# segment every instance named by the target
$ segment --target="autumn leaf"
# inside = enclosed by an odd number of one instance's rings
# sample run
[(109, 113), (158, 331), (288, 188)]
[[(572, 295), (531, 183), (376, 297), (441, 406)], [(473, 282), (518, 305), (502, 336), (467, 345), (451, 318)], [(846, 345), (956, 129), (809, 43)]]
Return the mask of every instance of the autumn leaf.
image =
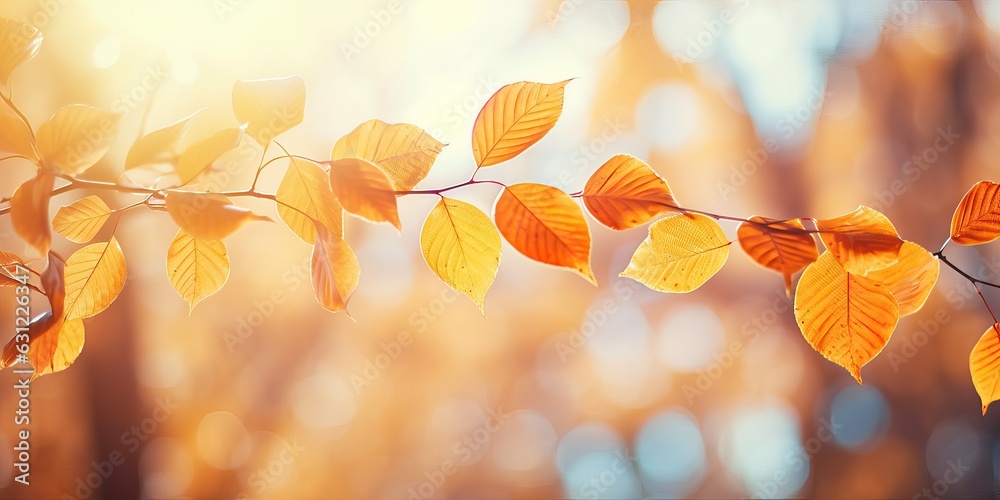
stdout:
[(488, 100), (479, 113), (474, 124), (472, 139), (473, 154), (477, 167), (484, 167), (501, 163), (518, 155), (543, 137), (555, 124), (562, 112), (564, 89), (569, 80), (553, 84), (547, 84), (528, 82), (519, 82), (502, 87)]
[(52, 222), (54, 230), (71, 241), (78, 243), (86, 243), (93, 239), (110, 216), (112, 211), (101, 198), (95, 195), (90, 195), (69, 205), (61, 207), (57, 212)]
[(316, 219), (336, 235), (343, 237), (343, 209), (331, 189), (328, 173), (316, 163), (307, 160), (292, 158), (284, 176), (276, 191), (277, 211), (279, 218), (298, 236), (307, 243), (313, 244), (315, 240), (315, 226), (311, 219)]
[(178, 158), (176, 169), (182, 184), (186, 184), (201, 174), (225, 153), (239, 146), (246, 129), (246, 124), (240, 127), (225, 129), (209, 137), (186, 148)]
[(166, 264), (169, 281), (182, 298), (190, 304), (189, 313), (202, 300), (212, 295), (221, 289), (227, 281), (230, 273), (230, 264), (225, 246), (221, 240), (204, 240), (193, 237), (180, 228), (168, 248)]
[(590, 177), (583, 191), (582, 199), (589, 212), (602, 224), (612, 229), (622, 230), (644, 224), (663, 211), (675, 209), (678, 205), (667, 184), (655, 171), (642, 161), (629, 155), (620, 154), (613, 157), (606, 162)]
[(869, 272), (878, 270), (889, 266), (897, 259), (903, 243), (889, 219), (881, 213), (866, 206), (860, 206), (852, 212), (832, 219), (819, 219), (815, 221), (821, 237), (831, 254), (847, 271), (864, 277)]
[(631, 278), (654, 290), (675, 293), (686, 293), (699, 288), (721, 269), (728, 259), (730, 244), (718, 223), (702, 214), (677, 214), (658, 221), (650, 226), (648, 236), (635, 252), (628, 266), (619, 276)]
[(165, 202), (168, 212), (176, 223), (189, 234), (199, 239), (208, 240), (220, 240), (231, 234), (247, 223), (253, 221), (272, 221), (269, 217), (256, 214), (245, 208), (234, 205), (229, 198), (219, 194), (172, 191), (166, 195)]
[(992, 242), (1000, 237), (1000, 184), (993, 183), (988, 181), (981, 181), (970, 189), (960, 202), (953, 216), (951, 226), (951, 239), (957, 243), (964, 245), (974, 245)]
[(43, 256), (48, 254), (52, 239), (48, 215), (49, 211), (49, 204), (54, 183), (54, 175), (46, 171), (40, 171), (36, 177), (27, 181), (16, 189), (10, 201), (11, 224), (19, 236), (36, 249)]
[(178, 149), (181, 141), (189, 129), (197, 112), (164, 128), (147, 134), (135, 141), (127, 154), (125, 162), (124, 169), (129, 170), (146, 165), (164, 163), (172, 163), (178, 160)]
[(398, 229), (401, 229), (397, 206), (395, 190), (389, 177), (376, 165), (366, 160), (357, 158), (345, 158), (330, 162), (329, 181), (332, 191), (344, 209), (350, 213), (370, 222), (389, 222)]
[(860, 384), (862, 380), (860, 374), (861, 368), (875, 357), (887, 343), (897, 323), (899, 316), (899, 308), (888, 287), (868, 278), (847, 272), (828, 251), (807, 267), (799, 281), (794, 303), (795, 317), (806, 340), (814, 349), (828, 359), (844, 367)]
[(438, 154), (446, 146), (418, 127), (405, 123), (389, 124), (380, 120), (374, 119), (362, 123), (350, 133), (338, 140), (332, 151), (331, 161), (354, 157), (367, 160), (377, 165), (388, 175), (397, 191), (409, 191), (427, 176)]
[(908, 241), (903, 244), (897, 261), (888, 267), (877, 271), (870, 272), (867, 277), (872, 280), (883, 284), (893, 296), (898, 303), (900, 316), (904, 316), (915, 312), (921, 308), (936, 285), (940, 268), (940, 262), (933, 254), (917, 244)]
[(303, 79), (296, 74), (288, 77), (262, 80), (241, 80), (234, 85), (232, 96), (233, 112), (240, 123), (248, 123), (247, 134), (263, 146), (268, 145), (273, 138), (301, 123), (304, 115), (306, 91)]
[(356, 288), (360, 278), (360, 267), (354, 252), (343, 238), (328, 229), (325, 225), (317, 223), (315, 227), (316, 231), (316, 239), (311, 258), (311, 281), (317, 301), (328, 311), (335, 312), (346, 310), (348, 301)]
[(91, 244), (78, 250), (67, 259), (65, 271), (65, 316), (67, 320), (78, 318), (87, 318), (98, 314), (107, 308), (117, 297), (124, 286), (126, 277), (126, 265), (124, 255), (117, 240), (113, 237), (107, 242)]
[(15, 68), (21, 64), (34, 58), (37, 54), (43, 40), (43, 34), (33, 26), (7, 18), (0, 18), (0, 85), (9, 86), (9, 78)]
[(24, 268), (24, 263), (22, 258), (12, 253), (0, 251), (0, 287), (6, 287), (21, 286), (25, 284), (18, 279), (21, 275), (19, 268)]
[(972, 350), (970, 357), (970, 369), (975, 388), (981, 399), (983, 416), (985, 415), (989, 405), (1000, 398), (1000, 324), (993, 324), (981, 337)]
[(39, 127), (36, 137), (36, 146), (43, 165), (52, 168), (56, 168), (69, 175), (76, 175), (88, 169), (98, 162), (112, 146), (116, 136), (118, 124), (123, 115), (85, 105), (69, 105), (58, 110), (49, 121)]
[(432, 271), (449, 286), (463, 293), (475, 302), (482, 312), (486, 293), (495, 279), (499, 267), (501, 252), (501, 240), (496, 228), (486, 214), (471, 204), (454, 199), (442, 198), (429, 213), (421, 231), (420, 240), (421, 249), (425, 260)]
[(37, 154), (34, 148), (34, 139), (30, 127), (14, 110), (7, 102), (0, 102), (0, 151), (22, 156), (33, 160), (37, 160)]
[(815, 239), (805, 231), (800, 219), (781, 221), (755, 216), (749, 219), (757, 224), (741, 222), (737, 230), (737, 238), (742, 249), (757, 264), (782, 274), (785, 280), (786, 292), (790, 298), (792, 287), (792, 275), (817, 259), (819, 255)]

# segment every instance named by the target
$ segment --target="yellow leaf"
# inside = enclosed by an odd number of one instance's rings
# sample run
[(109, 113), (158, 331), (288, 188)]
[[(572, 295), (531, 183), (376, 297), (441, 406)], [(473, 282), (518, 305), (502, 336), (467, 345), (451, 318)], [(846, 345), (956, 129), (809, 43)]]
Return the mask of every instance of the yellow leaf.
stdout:
[(237, 82), (233, 88), (232, 97), (234, 114), (240, 123), (249, 123), (247, 133), (263, 146), (268, 145), (273, 138), (301, 123), (304, 115), (306, 90), (303, 80), (297, 74), (288, 77), (262, 80), (242, 80)]
[(780, 221), (755, 216), (748, 219), (758, 224), (740, 223), (737, 234), (740, 245), (748, 256), (759, 265), (782, 274), (785, 279), (786, 291), (791, 297), (791, 276), (818, 258), (816, 242), (810, 233), (806, 233), (800, 219)]
[(547, 84), (528, 82), (519, 82), (502, 87), (485, 104), (476, 119), (473, 130), (472, 143), (474, 159), (478, 168), (497, 164), (515, 157), (539, 140), (554, 126), (561, 114), (563, 103), (564, 89), (569, 80), (553, 84)]
[(177, 160), (178, 154), (177, 150), (182, 139), (189, 129), (197, 112), (164, 128), (145, 135), (134, 143), (127, 154), (124, 169), (128, 170), (146, 165), (162, 163), (171, 163)]
[(165, 202), (168, 212), (176, 223), (189, 234), (199, 239), (208, 240), (220, 240), (231, 234), (247, 223), (253, 221), (272, 221), (268, 217), (256, 214), (245, 208), (234, 205), (228, 198), (222, 195), (213, 193), (201, 193), (170, 191), (165, 198)]
[(67, 320), (78, 318), (87, 318), (98, 314), (107, 308), (115, 300), (125, 284), (126, 276), (126, 263), (120, 245), (113, 236), (110, 241), (92, 244), (78, 250), (67, 259), (65, 271), (65, 316)]
[(0, 18), (0, 85), (8, 86), (10, 76), (14, 69), (21, 64), (34, 58), (38, 52), (43, 39), (42, 33), (33, 26), (7, 18)]
[(808, 266), (801, 277), (796, 291), (794, 307), (796, 319), (807, 342), (818, 352), (828, 359), (844, 367), (860, 384), (862, 380), (860, 374), (861, 368), (875, 357), (887, 343), (897, 323), (899, 316), (899, 307), (887, 287), (870, 279), (846, 271), (829, 252), (824, 252), (816, 261)]
[(221, 240), (204, 240), (193, 237), (182, 229), (180, 229), (168, 248), (166, 265), (169, 279), (173, 287), (190, 306), (189, 313), (202, 300), (212, 295), (221, 289), (227, 281), (230, 273), (230, 264), (225, 246)]
[(389, 124), (380, 120), (374, 119), (363, 123), (347, 135), (338, 140), (333, 149), (331, 156), (332, 161), (353, 157), (365, 159), (379, 166), (390, 178), (395, 189), (399, 191), (410, 190), (425, 178), (444, 145), (416, 126), (404, 123), (396, 124)]
[(995, 324), (986, 330), (974, 347), (970, 356), (970, 369), (975, 388), (981, 399), (983, 416), (985, 415), (988, 407), (992, 402), (1000, 399), (1000, 324)]
[(57, 168), (66, 174), (73, 175), (83, 172), (98, 162), (112, 146), (116, 136), (118, 124), (123, 115), (85, 105), (69, 105), (58, 110), (49, 121), (40, 126), (36, 138), (36, 144), (42, 163), (50, 168)]
[(972, 187), (959, 204), (953, 216), (951, 226), (951, 239), (957, 243), (964, 245), (976, 245), (990, 242), (1000, 238), (1000, 184), (993, 183), (988, 181), (981, 181)]
[(831, 254), (848, 272), (864, 276), (869, 272), (878, 270), (889, 266), (897, 259), (903, 243), (889, 219), (881, 213), (866, 206), (860, 206), (852, 212), (832, 219), (819, 219), (815, 221), (821, 237)]
[(54, 184), (54, 175), (45, 171), (40, 171), (36, 177), (27, 181), (16, 189), (10, 201), (10, 207), (11, 223), (15, 231), (29, 244), (38, 250), (42, 256), (47, 256), (52, 240), (48, 215), (52, 189)]
[(36, 161), (38, 157), (34, 147), (34, 141), (30, 127), (6, 102), (0, 102), (0, 151), (22, 156)]
[(238, 147), (246, 129), (246, 125), (240, 127), (223, 130), (210, 137), (190, 146), (181, 153), (176, 166), (178, 176), (184, 185), (202, 173), (225, 153)]
[(345, 158), (331, 162), (329, 174), (331, 190), (346, 211), (370, 222), (388, 222), (401, 229), (397, 208), (395, 190), (389, 177), (377, 166), (369, 161), (357, 158)]
[(74, 243), (86, 243), (95, 237), (110, 216), (112, 211), (101, 198), (95, 195), (90, 195), (69, 205), (61, 207), (57, 212), (52, 222), (54, 230)]
[(511, 245), (526, 257), (539, 262), (573, 270), (593, 284), (597, 284), (590, 265), (591, 237), (581, 210), (569, 195), (556, 188), (540, 184), (522, 183), (506, 187), (497, 200), (494, 210), (494, 219), (500, 232)]
[(631, 278), (657, 291), (675, 293), (686, 293), (699, 288), (723, 267), (728, 258), (730, 243), (716, 221), (700, 214), (676, 214), (651, 224), (648, 236), (635, 252), (628, 266), (619, 276)]
[(496, 276), (499, 267), (501, 252), (501, 241), (497, 230), (487, 215), (471, 204), (453, 199), (442, 198), (430, 212), (421, 231), (420, 242), (423, 255), (430, 269), (446, 284), (468, 296), (483, 310), (485, 296)]
[(589, 179), (583, 191), (582, 198), (590, 213), (602, 224), (612, 229), (622, 230), (644, 224), (663, 211), (674, 209), (678, 204), (671, 193), (669, 186), (655, 171), (642, 161), (629, 155), (619, 154), (606, 161)]
[(354, 253), (345, 240), (331, 231), (321, 224), (316, 224), (316, 243), (313, 249), (311, 260), (311, 280), (317, 300), (324, 309), (333, 312), (346, 310), (348, 301), (356, 288), (360, 278), (360, 266)]
[(298, 236), (307, 243), (313, 244), (315, 240), (315, 226), (311, 219), (317, 220), (338, 236), (343, 236), (343, 209), (331, 190), (328, 174), (317, 164), (307, 160), (292, 158), (285, 174), (276, 192), (276, 209), (280, 219)]
[(915, 312), (921, 308), (931, 293), (939, 277), (940, 261), (925, 249), (914, 243), (908, 241), (903, 244), (897, 262), (888, 267), (868, 274), (868, 278), (885, 285), (898, 303), (900, 316), (904, 316)]

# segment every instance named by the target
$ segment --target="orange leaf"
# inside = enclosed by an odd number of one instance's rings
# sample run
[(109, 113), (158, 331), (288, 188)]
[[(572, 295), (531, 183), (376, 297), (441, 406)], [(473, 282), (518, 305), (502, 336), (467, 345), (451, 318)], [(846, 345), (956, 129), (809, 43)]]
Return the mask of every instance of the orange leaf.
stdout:
[(51, 119), (39, 127), (36, 138), (36, 145), (42, 163), (50, 168), (58, 169), (67, 174), (73, 175), (83, 172), (98, 162), (112, 146), (116, 137), (118, 124), (123, 115), (85, 105), (69, 105), (58, 110)]
[(564, 89), (569, 80), (553, 84), (545, 84), (530, 82), (519, 82), (502, 87), (486, 102), (475, 121), (472, 139), (473, 153), (477, 166), (483, 167), (497, 164), (515, 157), (539, 140), (554, 126), (562, 112)]
[(974, 347), (970, 356), (970, 369), (974, 385), (981, 399), (983, 416), (985, 415), (989, 404), (1000, 399), (1000, 324), (995, 324), (986, 330)]
[(25, 268), (23, 261), (19, 256), (8, 252), (0, 251), (0, 287), (6, 287), (21, 286), (25, 284), (20, 278), (23, 275), (20, 269)]
[(957, 243), (964, 245), (973, 245), (987, 243), (1000, 238), (1000, 184), (993, 183), (988, 181), (981, 181), (972, 187), (960, 202), (953, 216), (951, 226), (951, 239)]
[(584, 189), (582, 198), (590, 213), (600, 222), (611, 229), (622, 230), (644, 224), (663, 211), (672, 209), (678, 205), (667, 184), (655, 171), (642, 161), (629, 155), (619, 154), (606, 161), (589, 179)]
[(23, 156), (33, 160), (37, 160), (37, 154), (34, 148), (34, 141), (30, 127), (5, 101), (0, 104), (0, 151), (7, 152), (14, 154)]
[(759, 224), (740, 223), (736, 234), (741, 247), (752, 260), (762, 266), (782, 274), (785, 278), (786, 292), (791, 296), (791, 276), (817, 259), (819, 255), (815, 239), (805, 231), (800, 219), (781, 221), (755, 216), (748, 219)]
[(54, 175), (45, 171), (40, 171), (36, 177), (27, 181), (17, 188), (10, 201), (10, 208), (11, 222), (14, 229), (26, 242), (38, 250), (42, 256), (47, 255), (51, 244), (52, 237), (48, 215), (49, 211), (49, 203), (54, 183)]
[(396, 194), (390, 179), (378, 166), (366, 160), (357, 158), (346, 158), (330, 162), (329, 175), (331, 190), (346, 211), (370, 222), (389, 222), (397, 228), (401, 229), (397, 208)]
[(168, 212), (176, 223), (193, 237), (204, 240), (220, 240), (231, 234), (250, 221), (272, 221), (268, 217), (256, 214), (245, 208), (234, 205), (228, 198), (220, 194), (171, 191), (167, 194), (165, 201)]
[(900, 316), (908, 315), (920, 309), (928, 298), (936, 283), (939, 275), (940, 261), (925, 249), (914, 243), (908, 241), (903, 244), (897, 262), (888, 267), (868, 274), (868, 278), (885, 285), (896, 300), (899, 306)]
[(445, 146), (417, 126), (403, 123), (397, 124), (389, 124), (380, 120), (374, 119), (361, 124), (350, 133), (338, 140), (332, 151), (331, 157), (333, 161), (351, 157), (362, 158), (378, 165), (391, 179), (395, 189), (401, 191), (411, 190), (428, 174), (437, 156)]
[(597, 284), (590, 266), (591, 239), (588, 227), (581, 211), (570, 196), (556, 188), (539, 184), (523, 183), (506, 187), (496, 202), (494, 217), (500, 232), (512, 246), (527, 257), (540, 262), (574, 270), (593, 284)]
[(823, 356), (847, 369), (856, 380), (861, 383), (860, 369), (880, 352), (889, 340), (899, 318), (899, 307), (887, 287), (870, 279), (846, 271), (829, 252), (824, 252), (816, 261), (808, 266), (801, 277), (795, 295), (795, 315), (801, 331), (809, 344)]
[(307, 160), (292, 158), (284, 176), (276, 192), (276, 209), (280, 218), (296, 235), (309, 244), (313, 244), (315, 240), (315, 226), (311, 219), (317, 220), (337, 235), (343, 236), (343, 209), (331, 190), (328, 174), (317, 164)]
[(728, 259), (730, 243), (716, 221), (701, 214), (676, 214), (651, 224), (649, 235), (635, 252), (628, 266), (619, 276), (631, 278), (657, 291), (675, 293), (685, 293), (697, 289), (721, 269)]
[(888, 267), (897, 259), (903, 243), (889, 219), (880, 212), (865, 206), (860, 206), (852, 212), (832, 219), (819, 219), (815, 221), (822, 239), (833, 257), (849, 272), (863, 276), (870, 272)]
[(315, 227), (316, 231), (316, 242), (314, 246), (311, 261), (311, 280), (317, 301), (328, 311), (335, 312), (346, 310), (348, 301), (356, 288), (360, 278), (360, 266), (354, 253), (345, 240), (318, 222)]

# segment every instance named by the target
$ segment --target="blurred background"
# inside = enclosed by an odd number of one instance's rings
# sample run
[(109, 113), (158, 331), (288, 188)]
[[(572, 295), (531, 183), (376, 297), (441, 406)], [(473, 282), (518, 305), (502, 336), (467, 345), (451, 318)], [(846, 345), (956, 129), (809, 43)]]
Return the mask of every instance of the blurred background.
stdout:
[[(403, 232), (350, 220), (346, 234), (362, 265), (362, 280), (347, 316), (325, 313), (313, 299), (308, 279), (309, 248), (281, 224), (252, 223), (227, 240), (233, 273), (224, 290), (204, 301), (191, 313), (167, 281), (164, 254), (177, 228), (165, 213), (131, 210), (117, 232), (128, 261), (128, 285), (108, 311), (88, 321), (86, 347), (72, 368), (31, 384), (31, 487), (13, 482), (16, 390), (0, 389), (0, 498), (699, 498), (815, 496), (840, 498), (986, 496), (998, 490), (1000, 409), (981, 417), (967, 356), (991, 321), (969, 285), (946, 268), (923, 310), (902, 320), (884, 352), (863, 370), (864, 386), (811, 350), (797, 329), (780, 276), (757, 267), (736, 249), (721, 274), (693, 294), (661, 295), (618, 276), (647, 231), (613, 232), (591, 221), (597, 289), (574, 274), (530, 262), (507, 244), (483, 317), (472, 302), (445, 287), (422, 262), (417, 235), (434, 197), (401, 199)], [(592, 171), (617, 152), (648, 160), (686, 206), (734, 215), (833, 217), (865, 204), (887, 213), (903, 237), (935, 251), (946, 238), (953, 209), (975, 180), (999, 180), (994, 153), (1000, 149), (1000, 2), (916, 2), (519, 0), (487, 1), (5, 0), (0, 15), (33, 24), (46, 35), (39, 57), (15, 73), (12, 96), (36, 128), (63, 104), (85, 103), (126, 113), (114, 149), (86, 178), (114, 181), (143, 122), (152, 131), (205, 107), (189, 137), (196, 139), (236, 124), (229, 102), (234, 81), (301, 74), (308, 87), (305, 121), (278, 140), (297, 154), (325, 160), (337, 139), (368, 118), (419, 125), (447, 144), (423, 188), (466, 180), (473, 168), (469, 133), (480, 106), (502, 85), (522, 80), (554, 82), (569, 78), (562, 119), (544, 139), (520, 157), (481, 173), (480, 178), (548, 183), (572, 192), (581, 189)], [(247, 140), (215, 165), (234, 174), (215, 178), (227, 190), (248, 187), (262, 150)], [(1000, 254), (989, 245), (947, 251), (959, 265), (986, 279), (1000, 279)], [(0, 182), (2, 197), (33, 174), (28, 165), (6, 162)], [(489, 211), (498, 189), (488, 184), (453, 193)], [(36, 258), (2, 218), (0, 248)], [(263, 191), (274, 192), (284, 169), (265, 170)], [(78, 247), (56, 235), (54, 248), (66, 255)], [(273, 205), (242, 200), (259, 213), (273, 214)], [(113, 208), (135, 200), (122, 194), (105, 198)], [(86, 193), (54, 198), (52, 210)], [(3, 371), (0, 386), (11, 388), (15, 375)], [(12, 309), (4, 307), (0, 321), (13, 325)]]

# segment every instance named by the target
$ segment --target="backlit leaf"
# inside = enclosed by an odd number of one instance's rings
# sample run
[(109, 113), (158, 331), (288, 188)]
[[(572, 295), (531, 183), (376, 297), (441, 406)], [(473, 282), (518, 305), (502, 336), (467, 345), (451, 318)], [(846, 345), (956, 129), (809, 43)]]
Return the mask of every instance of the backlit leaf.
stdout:
[(168, 212), (176, 223), (189, 234), (197, 238), (205, 240), (220, 240), (231, 234), (247, 223), (253, 221), (272, 221), (268, 217), (256, 214), (245, 208), (234, 205), (228, 198), (220, 194), (171, 191), (166, 195), (165, 202)]
[(880, 212), (865, 206), (859, 206), (855, 211), (832, 219), (816, 219), (816, 225), (822, 239), (833, 257), (849, 272), (863, 276), (870, 272), (888, 267), (897, 259), (903, 243), (889, 219)]
[(660, 213), (678, 206), (667, 184), (655, 171), (642, 161), (629, 155), (620, 154), (613, 157), (606, 162), (590, 177), (583, 191), (582, 199), (590, 212), (599, 222), (612, 229), (622, 230), (644, 224)]
[(444, 145), (418, 127), (406, 123), (389, 124), (380, 120), (374, 119), (362, 123), (350, 133), (338, 140), (333, 149), (331, 157), (333, 161), (353, 157), (365, 159), (379, 166), (390, 178), (395, 189), (399, 191), (410, 190), (425, 178)]
[(348, 301), (356, 288), (360, 278), (360, 267), (354, 252), (343, 238), (329, 230), (322, 224), (316, 224), (316, 243), (313, 249), (311, 260), (311, 280), (317, 300), (324, 309), (333, 312), (346, 310)]
[(370, 222), (389, 222), (399, 230), (401, 226), (398, 214), (395, 190), (389, 177), (376, 165), (366, 160), (357, 158), (346, 158), (330, 162), (329, 180), (332, 191), (344, 209), (350, 213)]
[(110, 216), (112, 211), (101, 198), (95, 195), (90, 195), (69, 205), (61, 207), (57, 212), (52, 222), (54, 230), (71, 241), (78, 243), (86, 243), (95, 237)]
[(0, 102), (0, 152), (5, 152), (23, 156), (33, 160), (37, 160), (37, 154), (34, 149), (34, 140), (29, 125), (25, 123), (19, 115), (5, 102)]
[(896, 300), (899, 307), (900, 317), (915, 312), (921, 308), (931, 293), (938, 279), (940, 267), (940, 261), (920, 245), (908, 241), (903, 244), (897, 262), (886, 268), (871, 272), (867, 275), (868, 279), (884, 284)]
[(225, 246), (221, 240), (204, 240), (193, 237), (182, 229), (180, 229), (168, 248), (166, 265), (169, 279), (173, 287), (190, 306), (189, 312), (202, 300), (212, 295), (221, 289), (227, 281), (230, 273), (230, 264)]
[(816, 242), (812, 235), (804, 230), (801, 220), (776, 221), (757, 216), (748, 219), (760, 224), (740, 223), (737, 232), (738, 241), (745, 252), (753, 261), (762, 266), (777, 272), (784, 276), (787, 293), (791, 296), (791, 276), (818, 258)]
[(110, 241), (92, 244), (78, 250), (67, 259), (65, 271), (65, 316), (67, 320), (92, 317), (106, 309), (117, 297), (124, 286), (126, 278), (126, 265), (124, 255), (117, 240), (113, 236)]
[(49, 210), (49, 203), (54, 182), (54, 175), (43, 170), (34, 178), (27, 181), (16, 189), (10, 201), (10, 207), (11, 223), (16, 233), (39, 252), (43, 256), (48, 254), (52, 239), (48, 214)]
[(232, 94), (232, 102), (234, 113), (240, 123), (248, 123), (247, 134), (265, 147), (273, 138), (294, 127), (302, 122), (305, 107), (306, 89), (302, 78), (297, 75), (287, 77), (261, 80), (241, 80), (235, 84)]
[(11, 74), (16, 67), (25, 62), (34, 58), (37, 54), (43, 40), (43, 34), (33, 26), (7, 18), (0, 18), (0, 85), (7, 86)]
[(990, 242), (1000, 238), (1000, 184), (993, 183), (988, 181), (981, 181), (972, 187), (959, 204), (953, 216), (951, 226), (951, 239), (957, 243), (964, 245), (975, 245)]
[(315, 226), (311, 219), (318, 220), (337, 236), (343, 236), (343, 209), (331, 189), (328, 173), (317, 164), (307, 160), (292, 158), (284, 176), (276, 192), (276, 209), (280, 219), (298, 236), (311, 245), (315, 240)]
[(20, 286), (24, 284), (18, 279), (23, 275), (21, 269), (25, 267), (22, 258), (14, 254), (8, 252), (0, 251), (0, 287), (7, 287)]
[(975, 388), (981, 399), (983, 416), (985, 415), (988, 407), (992, 402), (1000, 399), (1000, 324), (995, 324), (986, 330), (974, 347), (970, 356), (970, 370)]
[(596, 280), (593, 275), (590, 262), (591, 236), (582, 212), (570, 196), (556, 188), (539, 184), (524, 183), (508, 186), (503, 190), (495, 205), (494, 216), (499, 231), (512, 246), (526, 256), (536, 261), (573, 270), (596, 286)]
[(862, 382), (859, 370), (880, 352), (889, 340), (899, 318), (899, 308), (888, 287), (868, 278), (847, 272), (837, 261), (830, 252), (824, 252), (816, 261), (808, 266), (801, 277), (795, 295), (795, 317), (806, 340), (814, 349), (828, 359), (844, 367), (858, 382)]
[(195, 113), (162, 129), (151, 132), (135, 141), (127, 154), (124, 169), (128, 170), (146, 165), (164, 163), (172, 163), (178, 159), (178, 150), (180, 142), (189, 129), (197, 113)]
[(179, 156), (176, 167), (178, 176), (184, 185), (202, 173), (225, 153), (238, 147), (246, 129), (245, 125), (240, 127), (225, 129), (208, 138), (189, 146)]
[(36, 137), (36, 146), (43, 165), (58, 169), (67, 174), (73, 175), (83, 172), (98, 162), (112, 146), (116, 137), (118, 124), (123, 115), (85, 105), (69, 105), (58, 110), (49, 121), (39, 127)]
[(554, 126), (562, 112), (564, 89), (569, 80), (553, 84), (546, 84), (530, 82), (519, 82), (502, 87), (488, 100), (479, 113), (474, 124), (472, 140), (473, 154), (477, 166), (483, 167), (497, 164), (515, 157), (539, 140)]
[(420, 241), (422, 253), (429, 267), (446, 284), (468, 296), (482, 309), (485, 296), (496, 276), (499, 267), (501, 252), (501, 240), (496, 228), (486, 214), (471, 204), (453, 199), (444, 198), (438, 202), (428, 215), (421, 232)]
[(619, 276), (633, 279), (652, 289), (663, 292), (684, 293), (692, 291), (700, 287), (722, 268), (728, 258), (731, 243), (715, 220), (700, 214), (676, 214), (651, 224), (648, 236), (635, 252), (628, 266)]

